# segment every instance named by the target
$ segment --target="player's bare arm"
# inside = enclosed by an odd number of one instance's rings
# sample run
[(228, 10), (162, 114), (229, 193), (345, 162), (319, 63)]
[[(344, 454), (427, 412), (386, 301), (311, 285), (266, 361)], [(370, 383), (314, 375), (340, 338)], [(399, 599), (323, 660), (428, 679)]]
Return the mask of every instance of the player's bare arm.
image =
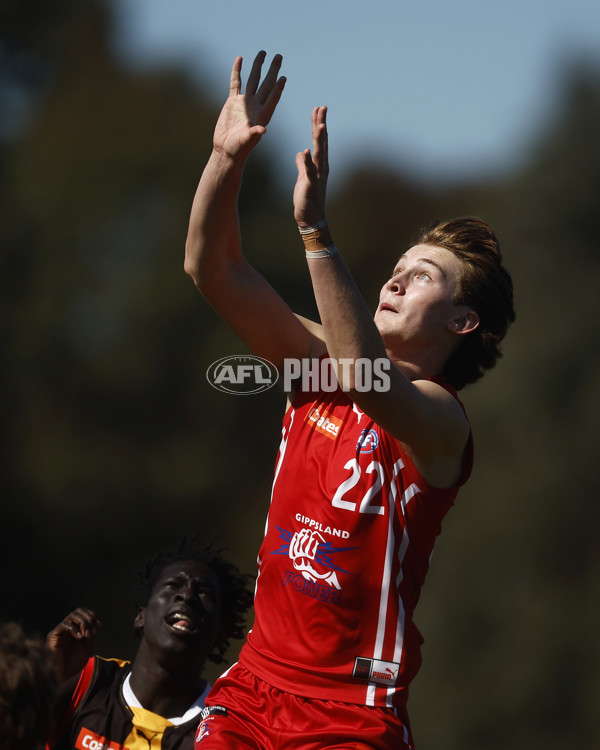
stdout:
[(279, 366), (285, 357), (309, 357), (318, 350), (319, 341), (299, 320), (275, 290), (245, 258), (242, 251), (237, 203), (246, 159), (265, 133), (285, 86), (285, 78), (279, 75), (282, 59), (280, 55), (275, 55), (262, 81), (261, 75), (266, 53), (260, 51), (253, 63), (244, 94), (241, 81), (242, 59), (237, 57), (232, 68), (229, 94), (215, 127), (212, 153), (202, 175), (192, 206), (185, 255), (185, 270), (211, 305), (252, 351)]
[[(453, 484), (459, 476), (463, 452), (469, 435), (469, 425), (458, 403), (443, 387), (418, 377), (419, 367), (411, 369), (410, 364), (390, 360), (390, 388), (386, 391), (358, 391), (355, 387), (355, 373), (352, 364), (338, 370), (338, 379), (358, 406), (367, 413), (384, 429), (406, 445), (421, 472), (433, 484), (441, 487)], [(343, 359), (352, 363), (364, 358), (372, 361), (389, 358), (385, 344), (369, 310), (339, 253), (333, 252), (306, 253), (328, 353), (336, 363)], [(325, 197), (328, 172), (328, 144), (325, 107), (316, 107), (312, 116), (313, 151), (306, 150), (297, 155), (298, 178), (294, 194), (296, 220), (301, 228), (322, 224), (325, 218)], [(332, 242), (330, 235), (322, 244)]]

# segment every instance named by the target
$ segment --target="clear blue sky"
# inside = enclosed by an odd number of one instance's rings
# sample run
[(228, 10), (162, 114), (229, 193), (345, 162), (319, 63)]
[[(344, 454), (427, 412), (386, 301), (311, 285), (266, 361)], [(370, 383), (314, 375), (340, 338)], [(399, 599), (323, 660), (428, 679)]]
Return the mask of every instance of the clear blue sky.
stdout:
[(591, 58), (600, 65), (600, 0), (412, 0), (216, 0), (113, 0), (119, 23), (119, 51), (137, 64), (154, 64), (163, 60), (182, 62), (197, 76), (218, 106), (227, 94), (230, 69), (236, 54), (244, 57), (246, 74), (258, 49), (284, 54), (283, 72), (289, 81), (267, 137), (284, 170), (293, 170), (295, 152), (310, 145), (310, 111), (317, 104), (329, 105), (332, 180), (358, 159), (376, 158), (430, 179), (458, 179), (511, 168), (526, 152), (545, 119), (551, 118), (565, 63), (575, 56)]

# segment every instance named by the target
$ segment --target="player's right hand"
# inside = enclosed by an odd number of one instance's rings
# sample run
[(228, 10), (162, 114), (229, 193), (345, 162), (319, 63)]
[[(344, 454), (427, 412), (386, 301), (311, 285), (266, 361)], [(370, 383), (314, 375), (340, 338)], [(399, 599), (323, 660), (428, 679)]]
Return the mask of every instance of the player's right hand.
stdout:
[(265, 60), (266, 52), (262, 51), (257, 54), (247, 81), (246, 90), (242, 95), (242, 83), (241, 79), (242, 57), (237, 57), (233, 64), (230, 82), (230, 94), (224, 105), (216, 125), (213, 140), (213, 146), (216, 151), (230, 158), (245, 157), (262, 137), (282, 94), (286, 80), (284, 76), (278, 77), (282, 61), (281, 55), (275, 55), (261, 83), (262, 66)]
[(80, 607), (70, 613), (47, 635), (46, 642), (55, 655), (59, 677), (63, 681), (73, 676), (82, 670), (92, 653), (97, 633), (101, 623), (96, 613), (91, 609)]

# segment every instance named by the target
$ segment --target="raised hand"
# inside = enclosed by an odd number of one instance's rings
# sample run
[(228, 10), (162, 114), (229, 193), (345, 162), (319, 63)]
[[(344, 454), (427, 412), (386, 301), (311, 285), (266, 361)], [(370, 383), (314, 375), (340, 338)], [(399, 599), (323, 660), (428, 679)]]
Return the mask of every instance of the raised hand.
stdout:
[(312, 113), (312, 138), (313, 150), (307, 149), (297, 154), (296, 163), (298, 174), (293, 196), (295, 219), (299, 226), (313, 225), (325, 218), (325, 210), (326, 188), (329, 171), (328, 152), (328, 136), (326, 122), (327, 107), (321, 106), (315, 108)]
[(97, 632), (101, 624), (96, 614), (93, 610), (85, 608), (78, 608), (71, 613), (47, 635), (46, 641), (49, 648), (54, 652), (59, 676), (63, 681), (73, 676), (82, 670), (92, 653)]
[(275, 55), (265, 76), (261, 83), (261, 71), (267, 53), (261, 51), (256, 55), (246, 86), (246, 92), (242, 94), (241, 72), (242, 68), (242, 57), (237, 57), (233, 64), (230, 82), (230, 92), (216, 124), (213, 140), (213, 145), (215, 150), (231, 158), (244, 157), (250, 152), (264, 133), (282, 94), (286, 81), (285, 77), (277, 77), (283, 60), (281, 55)]

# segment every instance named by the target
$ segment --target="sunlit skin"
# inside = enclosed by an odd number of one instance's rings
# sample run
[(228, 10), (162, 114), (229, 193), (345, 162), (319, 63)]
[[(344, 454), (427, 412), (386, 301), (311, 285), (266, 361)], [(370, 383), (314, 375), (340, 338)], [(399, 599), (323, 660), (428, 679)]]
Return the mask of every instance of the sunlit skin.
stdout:
[(453, 346), (459, 343), (456, 335), (474, 314), (467, 306), (454, 304), (453, 299), (459, 283), (461, 264), (454, 254), (445, 248), (432, 245), (415, 245), (400, 257), (390, 277), (381, 289), (379, 303), (374, 317), (375, 323), (384, 341), (389, 356), (393, 360), (406, 358), (409, 354), (439, 343)]
[[(375, 316), (367, 306), (340, 253), (322, 257), (308, 255), (307, 262), (320, 319), (320, 324), (295, 315), (287, 303), (243, 256), (237, 204), (244, 164), (249, 152), (263, 135), (282, 93), (286, 80), (278, 76), (282, 58), (275, 56), (261, 83), (260, 76), (266, 54), (259, 52), (252, 65), (245, 94), (241, 93), (241, 59), (237, 57), (232, 70), (229, 96), (216, 125), (212, 153), (200, 180), (192, 208), (186, 247), (185, 269), (203, 295), (252, 352), (280, 366), (288, 359), (318, 358), (327, 352), (334, 362), (391, 359), (390, 386), (386, 391), (355, 389), (355, 370), (337, 373), (341, 384), (359, 408), (406, 447), (421, 474), (435, 487), (449, 487), (458, 480), (470, 428), (461, 406), (450, 393), (433, 379), (441, 375), (450, 356), (479, 323), (476, 313), (452, 302), (459, 275), (460, 263), (451, 252), (438, 246), (420, 245), (410, 248), (396, 267), (394, 276), (384, 287)], [(325, 206), (328, 163), (327, 106), (316, 106), (311, 115), (312, 146), (296, 154), (298, 174), (293, 196), (295, 220), (300, 227), (317, 225), (327, 217)]]

